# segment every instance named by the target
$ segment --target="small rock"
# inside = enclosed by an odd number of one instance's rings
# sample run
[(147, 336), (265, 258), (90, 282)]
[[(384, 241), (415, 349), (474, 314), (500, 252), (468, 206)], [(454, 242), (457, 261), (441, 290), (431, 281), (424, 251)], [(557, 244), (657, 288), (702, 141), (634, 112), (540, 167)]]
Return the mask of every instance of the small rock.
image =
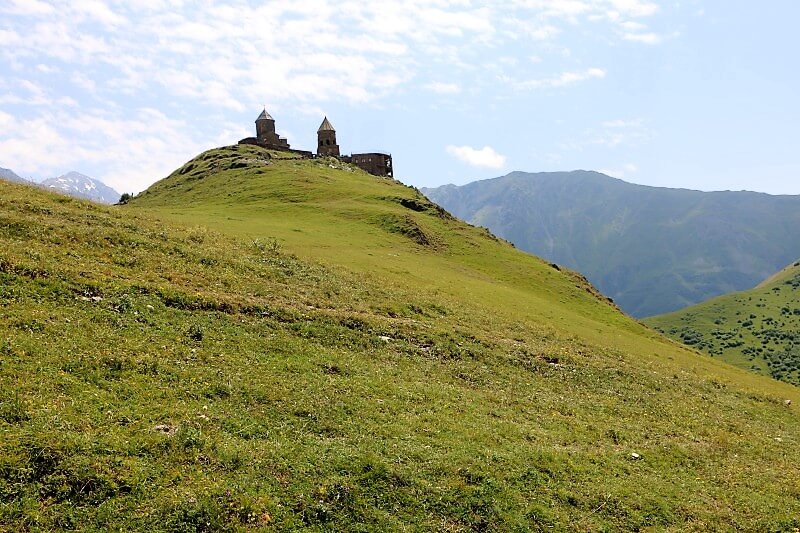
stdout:
[(392, 338), (388, 336), (384, 336), (382, 335), (378, 337), (380, 338), (379, 339), (385, 342), (389, 342), (391, 339)]
[(791, 406), (792, 402), (790, 399), (786, 399), (784, 402), (784, 405), (789, 406)]
[(641, 459), (641, 455), (637, 453), (633, 452), (635, 453), (631, 453), (630, 456), (631, 460), (639, 460)]
[(774, 439), (775, 441), (781, 443), (779, 442), (783, 442), (783, 439), (779, 437), (775, 437)]
[(172, 426), (165, 424), (162, 424), (154, 426), (153, 430), (167, 435), (171, 435), (175, 433), (175, 428)]
[(145, 307), (149, 310), (154, 310), (154, 307), (151, 305), (149, 304)]
[(100, 302), (104, 299), (102, 297), (98, 296), (94, 296), (90, 299), (94, 302)]

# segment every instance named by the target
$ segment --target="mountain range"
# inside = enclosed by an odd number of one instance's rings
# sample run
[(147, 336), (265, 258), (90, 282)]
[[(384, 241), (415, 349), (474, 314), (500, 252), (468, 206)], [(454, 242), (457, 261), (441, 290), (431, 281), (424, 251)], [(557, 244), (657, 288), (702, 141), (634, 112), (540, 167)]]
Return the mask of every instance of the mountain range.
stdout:
[(50, 178), (43, 181), (40, 186), (46, 188), (75, 197), (82, 198), (101, 203), (112, 204), (120, 200), (120, 193), (100, 181), (80, 173), (73, 171), (55, 178)]
[(751, 288), (800, 255), (800, 196), (778, 196), (749, 192), (705, 192), (634, 185), (596, 172), (574, 171), (549, 173), (514, 172), (505, 176), (459, 186), (451, 185), (421, 190), (431, 199), (464, 220), (487, 228), (524, 250), (581, 272), (624, 310), (636, 317), (650, 316), (672, 311), (727, 293)]
[(22, 183), (30, 183), (29, 181), (24, 179), (19, 176), (13, 171), (9, 169), (3, 168), (0, 167), (0, 179), (13, 182)]
[(797, 411), (800, 389), (732, 366), (669, 340), (618, 310), (578, 273), (524, 253), (485, 229), (469, 226), (403, 183), (371, 175), (331, 158), (312, 160), (245, 145), (214, 149), (198, 155), (125, 205), (105, 206), (0, 181), (0, 530), (183, 531), (793, 531), (800, 515)]
[(118, 202), (120, 198), (120, 194), (112, 188), (106, 185), (101, 181), (77, 172), (72, 171), (58, 177), (46, 179), (39, 184), (22, 178), (10, 169), (0, 168), (0, 178), (9, 181), (34, 185), (74, 197), (81, 198), (101, 203), (112, 204)]

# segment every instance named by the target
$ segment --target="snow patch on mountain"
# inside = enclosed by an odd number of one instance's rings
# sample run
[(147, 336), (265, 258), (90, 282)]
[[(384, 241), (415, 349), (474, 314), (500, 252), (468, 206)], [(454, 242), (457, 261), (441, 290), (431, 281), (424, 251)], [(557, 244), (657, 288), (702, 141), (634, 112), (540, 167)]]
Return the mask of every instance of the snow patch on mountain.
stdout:
[(48, 179), (42, 182), (41, 186), (50, 189), (72, 196), (107, 204), (116, 203), (120, 198), (120, 193), (109, 187), (100, 181), (80, 173), (73, 171), (58, 177)]

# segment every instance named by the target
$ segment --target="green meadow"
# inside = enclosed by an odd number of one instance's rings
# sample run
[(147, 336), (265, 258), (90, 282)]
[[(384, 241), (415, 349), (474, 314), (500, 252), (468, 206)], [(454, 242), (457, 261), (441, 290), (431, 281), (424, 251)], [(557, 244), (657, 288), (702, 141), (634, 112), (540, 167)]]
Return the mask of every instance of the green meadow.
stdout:
[(701, 531), (718, 530), (791, 531), (800, 526), (798, 389), (730, 365), (668, 339), (620, 312), (580, 275), (521, 252), (484, 230), (458, 221), (414, 190), (390, 179), (376, 178), (332, 159), (301, 160), (253, 147), (227, 147), (205, 152), (123, 206), (104, 207), (0, 181), (0, 531), (164, 531)]
[(800, 262), (796, 262), (767, 280), (752, 290), (729, 294), (677, 312), (650, 318), (644, 321), (668, 336), (729, 363), (800, 386)]

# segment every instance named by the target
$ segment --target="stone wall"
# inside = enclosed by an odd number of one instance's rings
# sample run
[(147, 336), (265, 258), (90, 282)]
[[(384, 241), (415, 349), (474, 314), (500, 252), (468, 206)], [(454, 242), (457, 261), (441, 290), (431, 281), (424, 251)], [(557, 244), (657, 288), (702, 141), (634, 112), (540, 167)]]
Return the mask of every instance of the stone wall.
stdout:
[(273, 144), (261, 139), (253, 137), (249, 137), (239, 141), (238, 144), (243, 144), (259, 146), (266, 149), (290, 152), (299, 155), (304, 158), (310, 159), (314, 157), (313, 153), (309, 151), (290, 149), (288, 143), (284, 142), (280, 144)]

